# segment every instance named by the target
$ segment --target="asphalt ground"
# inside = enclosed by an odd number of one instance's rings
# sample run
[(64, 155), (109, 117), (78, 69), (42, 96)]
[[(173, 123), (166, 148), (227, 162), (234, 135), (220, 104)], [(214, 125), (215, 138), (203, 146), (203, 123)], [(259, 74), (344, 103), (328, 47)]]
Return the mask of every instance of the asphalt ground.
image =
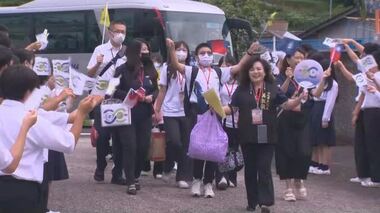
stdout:
[[(224, 213), (245, 212), (246, 202), (246, 194), (244, 184), (244, 171), (239, 172), (237, 188), (231, 188), (226, 191), (215, 191), (216, 197), (212, 199), (190, 197), (190, 189), (179, 189), (175, 187), (174, 175), (169, 183), (165, 183), (161, 180), (153, 178), (151, 174), (140, 179), (142, 189), (137, 196), (126, 195), (126, 186), (110, 185), (112, 162), (109, 162), (106, 172), (106, 180), (104, 184), (95, 183), (92, 176), (96, 166), (96, 158), (95, 149), (91, 147), (88, 137), (81, 137), (74, 155), (65, 155), (70, 175), (70, 180), (53, 182), (49, 203), (50, 209), (64, 213), (166, 213), (203, 213), (207, 212)], [(380, 213), (380, 188), (364, 188), (357, 184), (350, 183), (348, 178), (355, 177), (353, 150), (352, 146), (340, 146), (334, 148), (333, 154), (332, 175), (326, 176), (309, 175), (306, 185), (308, 192), (308, 200), (289, 203), (282, 200), (284, 185), (275, 174), (273, 170), (276, 203), (272, 210), (279, 213)]]

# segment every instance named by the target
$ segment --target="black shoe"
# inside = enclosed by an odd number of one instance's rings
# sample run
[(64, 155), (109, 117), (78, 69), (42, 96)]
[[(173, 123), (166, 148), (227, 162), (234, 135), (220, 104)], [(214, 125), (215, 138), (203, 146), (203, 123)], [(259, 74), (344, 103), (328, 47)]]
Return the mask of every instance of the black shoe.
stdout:
[(133, 184), (134, 185), (129, 185), (127, 189), (127, 194), (132, 195), (136, 195), (137, 194), (137, 190), (135, 185)]
[(247, 206), (246, 209), (246, 211), (253, 212), (255, 211), (255, 208), (250, 206)]
[(219, 182), (218, 184), (217, 182), (217, 189), (220, 190), (226, 190), (228, 188), (228, 184), (227, 180), (223, 177)]
[(98, 169), (96, 169), (94, 175), (94, 180), (98, 182), (104, 182), (104, 171), (102, 171)]
[(127, 185), (126, 179), (125, 179), (121, 177), (119, 178), (112, 178), (111, 180), (111, 184), (120, 185)]
[(136, 190), (141, 190), (141, 186), (139, 182), (139, 180), (135, 180), (135, 185), (134, 183)]

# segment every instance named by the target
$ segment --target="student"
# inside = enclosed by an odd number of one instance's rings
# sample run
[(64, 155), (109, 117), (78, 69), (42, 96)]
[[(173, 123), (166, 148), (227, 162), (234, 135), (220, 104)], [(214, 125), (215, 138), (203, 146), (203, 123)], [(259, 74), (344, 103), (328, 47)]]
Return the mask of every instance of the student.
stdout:
[[(331, 173), (329, 165), (330, 165), (332, 152), (331, 147), (336, 145), (335, 130), (334, 122), (333, 111), (338, 94), (338, 84), (335, 80), (335, 76), (334, 67), (331, 67), (331, 75), (323, 80), (320, 84), (323, 84), (323, 92), (319, 97), (313, 96), (314, 102), (313, 106), (311, 110), (310, 129), (310, 140), (313, 147), (312, 154), (312, 161), (309, 169), (309, 173), (330, 175)], [(326, 71), (329, 68), (330, 60), (322, 56), (320, 61), (316, 59), (311, 56), (311, 58), (319, 62)]]
[[(127, 30), (125, 22), (116, 20), (111, 22), (108, 32), (110, 39), (107, 43), (97, 46), (94, 51), (87, 67), (89, 77), (98, 77), (99, 74), (104, 71), (105, 73), (103, 76), (107, 75), (112, 77), (117, 67), (125, 63), (126, 59), (125, 56), (119, 59), (106, 70), (104, 70), (109, 63), (118, 55), (119, 51), (123, 51), (123, 43), (126, 36)], [(94, 126), (98, 134), (98, 137), (96, 143), (97, 166), (94, 175), (94, 180), (97, 182), (104, 182), (104, 172), (107, 165), (106, 156), (109, 154), (110, 146), (111, 133), (109, 128), (103, 128), (101, 124), (100, 105), (93, 110), (92, 114), (94, 118)], [(115, 165), (112, 171), (112, 177), (111, 182), (112, 184), (125, 185), (126, 181), (122, 176), (122, 163), (119, 157), (115, 157), (118, 159), (117, 161), (114, 156), (114, 163)]]
[(37, 112), (35, 111), (31, 111), (26, 114), (24, 118), (19, 132), (16, 141), (12, 146), (10, 150), (6, 149), (2, 143), (0, 143), (0, 171), (1, 171), (7, 174), (12, 174), (17, 168), (19, 164), (24, 151), (25, 142), (27, 134), (30, 128), (36, 123), (37, 119)]
[[(157, 73), (150, 58), (150, 48), (146, 41), (136, 39), (128, 43), (126, 54), (128, 61), (124, 64), (116, 69), (115, 77), (120, 77), (120, 85), (115, 89), (114, 98), (123, 101), (130, 89), (139, 90), (144, 90), (145, 94), (141, 96), (137, 105), (131, 109), (132, 119), (131, 125), (112, 128), (112, 133), (115, 138), (113, 146), (115, 151), (119, 150), (122, 157), (124, 171), (126, 175), (127, 193), (134, 196), (140, 188), (139, 178), (147, 156), (151, 138), (152, 120), (152, 115), (154, 114), (153, 105), (154, 101), (158, 94)], [(116, 156), (114, 152), (114, 157), (117, 162)]]
[[(237, 74), (248, 62), (252, 56), (254, 52), (259, 51), (263, 52), (263, 50), (258, 48), (258, 44), (253, 43), (247, 53), (237, 65), (231, 67), (217, 68), (212, 67), (213, 61), (213, 53), (211, 47), (206, 43), (202, 43), (197, 46), (195, 53), (199, 66), (197, 67), (187, 66), (178, 62), (175, 52), (174, 42), (167, 38), (167, 43), (170, 53), (170, 59), (173, 64), (173, 67), (181, 73), (185, 75), (188, 94), (190, 104), (188, 112), (189, 112), (191, 128), (193, 128), (197, 122), (197, 118), (198, 114), (202, 114), (206, 111), (208, 107), (201, 106), (197, 99), (203, 100), (202, 93), (207, 91), (213, 88), (219, 97), (220, 86), (229, 81), (233, 75)], [(194, 197), (199, 197), (201, 193), (202, 178), (203, 179), (204, 189), (204, 196), (208, 198), (213, 198), (215, 195), (212, 188), (212, 182), (214, 181), (217, 164), (213, 162), (194, 159), (193, 164), (193, 176), (194, 180), (192, 185), (191, 192)], [(195, 82), (190, 82), (192, 78)]]
[[(309, 113), (311, 105), (310, 101), (306, 101), (293, 109), (284, 110), (279, 114), (278, 133), (278, 143), (276, 147), (276, 169), (281, 181), (285, 181), (286, 187), (283, 199), (287, 201), (296, 201), (296, 195), (298, 199), (305, 199), (307, 195), (307, 192), (303, 182), (307, 177), (311, 156), (311, 147), (308, 136), (308, 132), (309, 128), (306, 127), (309, 119)], [(277, 84), (286, 95), (289, 98), (296, 97), (301, 93), (302, 89), (293, 78), (294, 70), (297, 64), (304, 60), (305, 54), (303, 50), (299, 48), (293, 52), (287, 54), (280, 69), (280, 73), (277, 77)]]
[[(364, 127), (363, 116), (362, 103), (359, 103), (360, 89), (358, 89), (359, 94), (355, 99), (356, 105), (355, 109), (352, 114), (352, 125), (355, 126), (355, 130), (354, 151), (357, 177), (350, 179), (350, 182), (357, 183), (361, 183), (365, 184), (366, 182), (370, 181), (369, 156), (367, 153), (367, 150), (364, 133), (365, 132)], [(352, 39), (343, 39), (346, 51), (348, 55), (353, 62), (358, 65), (359, 71), (362, 71), (359, 65), (359, 59), (376, 51), (380, 49), (380, 45), (373, 43), (367, 43), (363, 45)], [(344, 65), (342, 62), (338, 61), (336, 65), (342, 73), (345, 78), (349, 81), (354, 82), (353, 75)], [(359, 52), (360, 56), (357, 56), (355, 52), (350, 48), (349, 44), (353, 44)]]
[[(0, 172), (0, 207), (0, 212), (42, 212), (40, 205), (41, 198), (40, 185), (43, 179), (44, 149), (50, 149), (67, 153), (72, 153), (79, 138), (85, 117), (94, 106), (100, 103), (101, 99), (97, 97), (91, 96), (81, 101), (80, 103), (70, 131), (65, 131), (61, 128), (56, 126), (43, 117), (39, 116), (35, 125), (29, 131), (27, 135), (25, 150), (17, 170), (12, 175)], [(0, 86), (3, 93), (4, 100), (0, 107), (0, 124), (2, 127), (0, 130), (0, 137), (4, 146), (8, 149), (15, 143), (18, 131), (23, 118), (27, 112), (25, 108), (25, 102), (33, 91), (38, 85), (38, 77), (33, 71), (26, 67), (21, 65), (12, 66), (4, 70), (0, 78)]]
[[(235, 116), (233, 121), (231, 114), (224, 119), (222, 123), (224, 129), (228, 136), (228, 142), (229, 150), (238, 152), (239, 150), (238, 138), (237, 127), (237, 119)], [(231, 187), (237, 187), (237, 171), (232, 171), (225, 173), (221, 173), (217, 168), (215, 177), (216, 181), (216, 185), (217, 189), (221, 190), (225, 190), (228, 186)], [(238, 86), (238, 77), (239, 76), (235, 75), (226, 83), (220, 88), (220, 94), (221, 102), (223, 106), (227, 106), (230, 104), (232, 96)], [(228, 67), (236, 65), (236, 61), (232, 55), (228, 54), (222, 57), (219, 62), (219, 67)]]
[(261, 206), (261, 212), (265, 213), (270, 212), (270, 206), (274, 205), (274, 190), (271, 172), (271, 164), (274, 152), (274, 144), (276, 140), (276, 108), (280, 106), (284, 109), (291, 109), (300, 104), (307, 94), (306, 92), (297, 97), (290, 99), (278, 88), (271, 73), (271, 67), (266, 61), (258, 57), (250, 61), (250, 64), (241, 70), (241, 79), (240, 84), (233, 95), (231, 105), (224, 108), (226, 113), (230, 114), (236, 111), (239, 112), (238, 126), (239, 142), (242, 148), (245, 164), (245, 169), (244, 176), (248, 202), (247, 211), (255, 211), (257, 206)]
[[(0, 45), (0, 76), (1, 76), (3, 71), (12, 64), (12, 56), (13, 54), (11, 50), (10, 49)], [(2, 103), (3, 99), (3, 95), (0, 86), (0, 104)]]
[[(178, 164), (176, 176), (176, 181), (179, 188), (186, 189), (190, 187), (187, 182), (192, 180), (192, 164), (191, 159), (187, 156), (190, 134), (189, 120), (185, 115), (183, 101), (186, 81), (185, 76), (173, 68), (170, 59), (168, 64), (162, 68), (161, 72), (160, 83), (159, 81), (160, 89), (159, 94), (156, 101), (155, 110), (156, 117), (159, 117), (162, 109), (165, 130), (167, 138), (167, 158), (164, 165), (164, 179), (168, 179), (168, 177), (173, 168), (173, 163), (175, 160)], [(190, 51), (188, 46), (184, 41), (175, 42), (175, 53), (180, 64), (190, 65)], [(162, 120), (160, 117), (156, 120)]]

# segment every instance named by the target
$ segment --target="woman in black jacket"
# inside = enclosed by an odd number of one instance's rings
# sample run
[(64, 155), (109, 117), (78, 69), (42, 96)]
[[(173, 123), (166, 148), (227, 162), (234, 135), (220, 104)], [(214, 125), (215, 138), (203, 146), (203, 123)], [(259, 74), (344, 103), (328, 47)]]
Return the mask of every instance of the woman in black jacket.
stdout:
[(120, 154), (113, 153), (118, 157), (122, 157), (123, 165), (126, 176), (127, 185), (128, 185), (127, 193), (135, 195), (140, 186), (138, 179), (147, 156), (151, 137), (153, 107), (153, 103), (158, 93), (157, 79), (158, 75), (150, 58), (150, 52), (149, 45), (144, 40), (136, 39), (128, 43), (126, 54), (128, 60), (125, 64), (117, 68), (115, 73), (115, 77), (120, 77), (120, 85), (115, 89), (114, 98), (124, 100), (130, 89), (145, 91), (145, 94), (140, 97), (138, 102), (131, 110), (131, 125), (126, 126), (114, 127), (113, 135), (115, 139), (113, 146), (116, 146), (115, 150)]

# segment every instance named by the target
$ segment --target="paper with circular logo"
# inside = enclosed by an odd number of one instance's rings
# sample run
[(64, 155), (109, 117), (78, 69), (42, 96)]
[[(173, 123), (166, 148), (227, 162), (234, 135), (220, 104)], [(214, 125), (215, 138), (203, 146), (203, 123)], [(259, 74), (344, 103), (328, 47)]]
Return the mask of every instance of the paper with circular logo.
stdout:
[(317, 61), (313, 60), (304, 60), (301, 62), (295, 67), (294, 76), (295, 81), (302, 87), (306, 89), (308, 89), (316, 87), (320, 82), (323, 76), (323, 69), (322, 67)]

